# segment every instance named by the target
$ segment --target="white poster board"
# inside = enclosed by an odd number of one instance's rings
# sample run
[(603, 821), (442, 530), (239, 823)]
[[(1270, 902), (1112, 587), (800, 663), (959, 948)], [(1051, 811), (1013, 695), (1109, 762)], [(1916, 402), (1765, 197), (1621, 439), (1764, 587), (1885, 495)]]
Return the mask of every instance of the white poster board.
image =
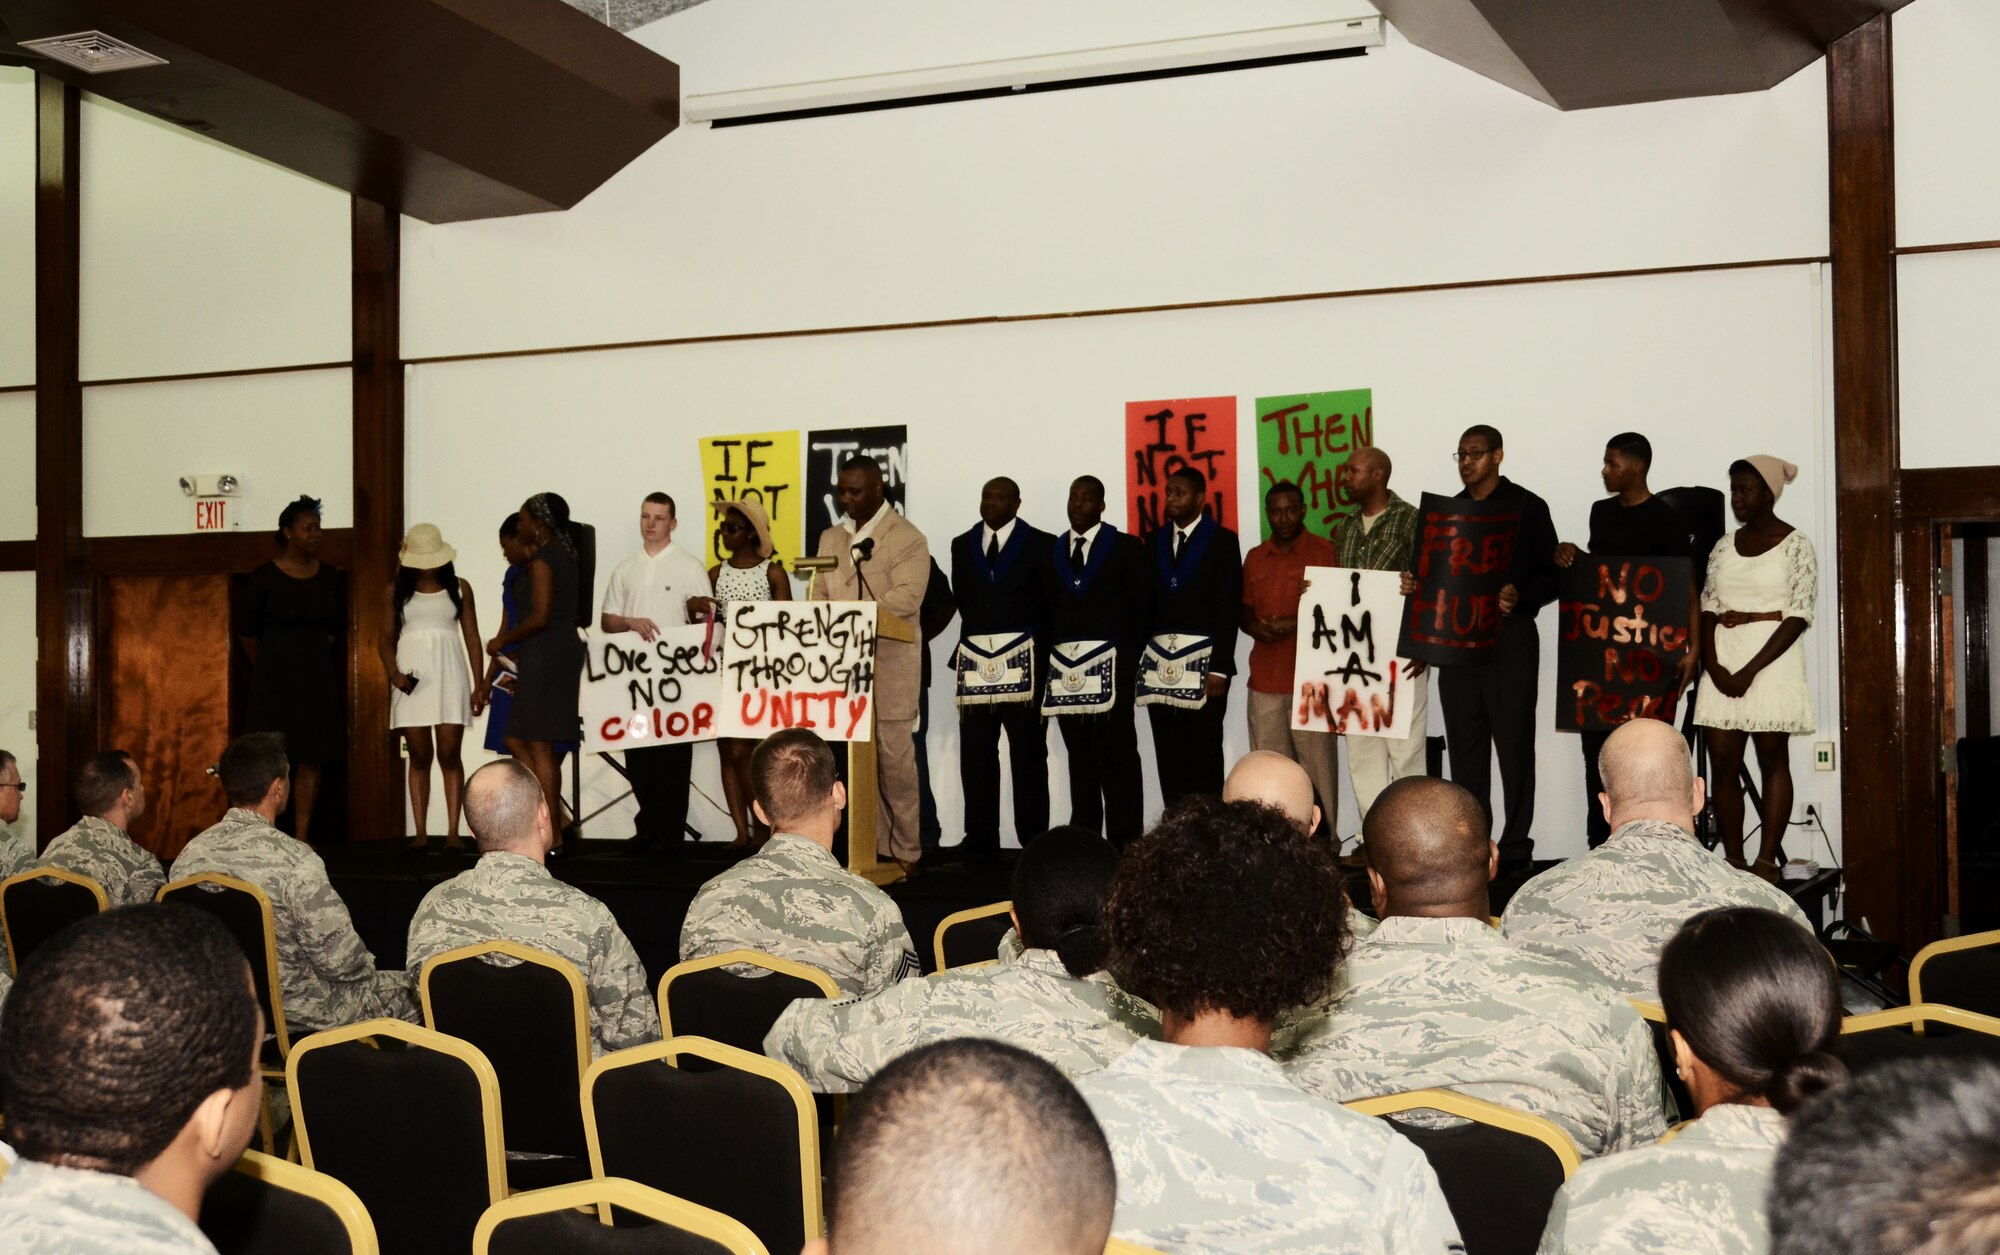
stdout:
[(578, 706), (584, 725), (583, 751), (597, 753), (713, 739), (723, 692), (719, 636), (706, 650), (707, 625), (664, 628), (649, 644), (637, 632), (605, 633), (591, 629), (585, 633), (585, 663)]
[(717, 711), (718, 735), (759, 739), (788, 727), (810, 728), (827, 741), (872, 741), (872, 708), (876, 661), (878, 604), (873, 601), (756, 601), (729, 603), (721, 628), (723, 651), (721, 698)]
[(1424, 682), (1409, 675), (1410, 662), (1394, 655), (1405, 602), (1398, 572), (1308, 566), (1304, 574), (1308, 586), (1299, 603), (1291, 726), (1295, 729), (1361, 736), (1406, 737), (1412, 725), (1410, 685)]

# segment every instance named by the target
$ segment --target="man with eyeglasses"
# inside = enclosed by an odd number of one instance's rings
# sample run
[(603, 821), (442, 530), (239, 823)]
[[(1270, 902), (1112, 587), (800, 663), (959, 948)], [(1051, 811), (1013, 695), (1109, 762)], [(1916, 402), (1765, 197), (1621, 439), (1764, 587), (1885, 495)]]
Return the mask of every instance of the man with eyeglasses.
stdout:
[(32, 835), (17, 830), (14, 826), (18, 821), (27, 787), (20, 774), (16, 756), (0, 749), (0, 879), (4, 879), (27, 869), (38, 855)]
[[(1492, 822), (1491, 777), (1493, 758), (1498, 757), (1504, 810), (1498, 843), (1500, 867), (1524, 870), (1531, 860), (1540, 646), (1535, 616), (1557, 596), (1556, 534), (1546, 501), (1499, 474), (1505, 457), (1501, 432), (1489, 425), (1479, 424), (1466, 429), (1453, 456), (1463, 488), (1457, 496), (1515, 506), (1521, 516), (1507, 581), (1497, 596), (1501, 617), (1497, 645), (1482, 662), (1437, 667), (1438, 685), (1453, 780), (1472, 793)], [(1414, 591), (1414, 579), (1404, 572), (1404, 594)]]

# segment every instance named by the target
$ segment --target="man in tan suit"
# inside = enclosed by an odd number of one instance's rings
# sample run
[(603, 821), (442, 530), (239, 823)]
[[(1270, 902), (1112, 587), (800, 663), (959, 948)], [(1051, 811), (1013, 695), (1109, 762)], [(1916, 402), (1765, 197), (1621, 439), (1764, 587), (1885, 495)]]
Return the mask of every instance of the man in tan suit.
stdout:
[[(915, 626), (929, 578), (930, 556), (926, 537), (885, 502), (882, 467), (871, 457), (856, 456), (843, 463), (838, 478), (838, 497), (846, 518), (823, 532), (816, 546), (817, 556), (834, 558), (838, 565), (813, 582), (814, 600), (875, 600), (883, 613)], [(914, 739), (921, 671), (921, 644), (884, 639), (878, 642), (874, 697), (881, 824), (877, 844), (886, 842), (884, 853), (913, 875), (922, 852), (919, 830), (919, 798)]]

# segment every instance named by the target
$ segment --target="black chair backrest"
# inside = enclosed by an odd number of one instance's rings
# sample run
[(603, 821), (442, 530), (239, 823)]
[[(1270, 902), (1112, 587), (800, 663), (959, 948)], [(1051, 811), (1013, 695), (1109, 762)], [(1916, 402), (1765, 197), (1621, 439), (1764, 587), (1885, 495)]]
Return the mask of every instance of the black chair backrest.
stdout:
[(17, 967), (25, 964), (28, 955), (67, 925), (99, 913), (97, 897), (86, 887), (71, 881), (39, 877), (15, 882), (6, 887), (4, 905), (6, 926)]
[(632, 1226), (606, 1227), (595, 1218), (572, 1210), (521, 1217), (503, 1221), (493, 1229), (487, 1255), (549, 1255), (559, 1252), (569, 1255), (731, 1255), (727, 1246), (664, 1223), (645, 1222)]
[(476, 1046), (494, 1067), (500, 1087), (507, 1150), (580, 1157), (588, 1153), (579, 1098), (581, 1081), (571, 987), (558, 971), (527, 962), (507, 966), (474, 959), (435, 965), (428, 979), (433, 1028)]
[(1647, 1024), (1651, 1032), (1656, 1055), (1660, 1065), (1662, 1077), (1677, 1105), (1679, 1115), (1684, 1119), (1693, 1118), (1697, 1112), (1690, 1092), (1678, 1073), (1678, 1062), (1668, 1026), (1660, 1021), (1648, 1019)]
[(1961, 863), (1983, 864), (1985, 870), (1993, 870), (1993, 860), (2000, 857), (2000, 736), (1961, 738), (1957, 744), (1957, 787), (1959, 851)]
[[(810, 982), (778, 971), (759, 977), (738, 976), (718, 967), (677, 976), (666, 987), (673, 1035), (678, 1036), (701, 1036), (757, 1054), (763, 1054), (763, 1039), (782, 1012), (796, 999), (825, 997), (822, 989)], [(715, 1066), (702, 1059), (686, 1058), (689, 1070), (703, 1070)]]
[(1921, 973), (1923, 1000), (2000, 1018), (2000, 947), (1988, 946), (1936, 953), (1924, 961)]
[(209, 882), (170, 892), (167, 900), (206, 911), (219, 919), (241, 947), (251, 967), (254, 987), (269, 1033), (277, 1023), (269, 994), (273, 984), (265, 935), (262, 905), (255, 898), (241, 891)]
[(954, 925), (945, 932), (943, 940), (944, 957), (947, 967), (954, 968), (995, 959), (1001, 939), (1012, 926), (1010, 914), (1004, 912), (968, 920)]
[(239, 1171), (230, 1171), (214, 1182), (203, 1197), (199, 1226), (221, 1255), (351, 1255), (352, 1246), (349, 1233), (338, 1214), (323, 1201), (270, 1184)]
[[(1895, 1060), (1913, 1058), (1988, 1059), (2000, 1061), (2000, 1037), (1974, 1031), (1959, 1030), (1933, 1021), (1927, 1025), (1925, 1035), (1919, 1036), (1903, 1027), (1892, 1026), (1842, 1034), (1833, 1052), (1854, 1072), (1862, 1072)], [(1925, 970), (1927, 999), (1931, 966), (1927, 963)]]
[(354, 1040), (296, 1053), (291, 1063), (313, 1167), (343, 1182), (359, 1196), (375, 1223), (382, 1255), (420, 1255), (470, 1251), (476, 1223), (490, 1202), (481, 1095), (477, 1080), (459, 1058), (386, 1039), (381, 1050)]
[(1534, 1255), (1546, 1225), (1553, 1199), (1565, 1180), (1563, 1163), (1549, 1147), (1529, 1136), (1475, 1123), (1430, 1130), (1392, 1119), (1394, 1126), (1423, 1152), (1433, 1168), (1470, 1255)]
[(790, 1094), (776, 1082), (753, 1074), (721, 1067), (706, 1071), (679, 1070), (660, 1061), (610, 1069), (598, 1076), (591, 1095), (604, 1175), (631, 1179), (734, 1218), (752, 1230), (771, 1252), (797, 1251), (806, 1240), (798, 1111)]

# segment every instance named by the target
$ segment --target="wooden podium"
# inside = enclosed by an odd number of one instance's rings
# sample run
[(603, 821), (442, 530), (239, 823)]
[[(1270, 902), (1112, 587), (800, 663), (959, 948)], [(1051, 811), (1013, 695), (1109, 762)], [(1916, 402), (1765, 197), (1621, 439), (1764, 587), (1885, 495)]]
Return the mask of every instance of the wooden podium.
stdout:
[[(881, 862), (877, 853), (881, 811), (875, 707), (871, 694), (870, 714), (871, 734), (869, 741), (848, 743), (849, 764), (847, 866), (850, 871), (880, 886), (904, 880), (904, 870), (893, 861)], [(921, 637), (912, 625), (878, 607), (877, 640), (918, 643)]]

